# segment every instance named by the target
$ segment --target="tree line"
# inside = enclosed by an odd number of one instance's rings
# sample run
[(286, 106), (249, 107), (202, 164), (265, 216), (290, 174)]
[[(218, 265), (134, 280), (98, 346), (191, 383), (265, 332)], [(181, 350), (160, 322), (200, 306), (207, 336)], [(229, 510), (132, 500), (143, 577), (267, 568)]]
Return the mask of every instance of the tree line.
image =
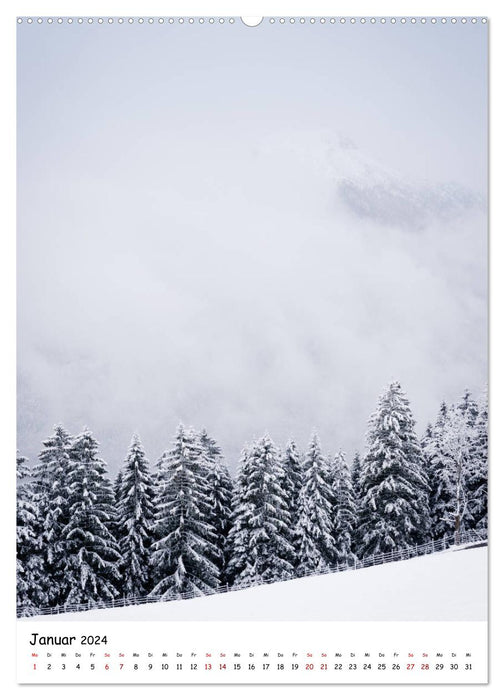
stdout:
[(26, 612), (40, 607), (77, 603), (104, 603), (118, 597), (206, 595), (222, 585), (252, 585), (324, 571), (328, 566), (348, 566), (369, 555), (384, 553), (459, 533), (467, 529), (487, 529), (488, 408), (486, 395), (478, 402), (466, 391), (460, 402), (449, 406), (443, 402), (438, 415), (419, 440), (408, 399), (398, 382), (392, 382), (380, 397), (369, 423), (365, 455), (356, 454), (349, 465), (344, 452), (325, 456), (316, 431), (302, 455), (293, 439), (280, 451), (267, 433), (244, 447), (236, 478), (232, 479), (219, 446), (207, 432), (179, 425), (172, 443), (151, 471), (140, 438), (134, 434), (125, 460), (113, 484), (99, 452), (99, 444), (89, 429), (73, 437), (59, 424), (45, 441), (35, 467), (17, 453), (17, 600)]

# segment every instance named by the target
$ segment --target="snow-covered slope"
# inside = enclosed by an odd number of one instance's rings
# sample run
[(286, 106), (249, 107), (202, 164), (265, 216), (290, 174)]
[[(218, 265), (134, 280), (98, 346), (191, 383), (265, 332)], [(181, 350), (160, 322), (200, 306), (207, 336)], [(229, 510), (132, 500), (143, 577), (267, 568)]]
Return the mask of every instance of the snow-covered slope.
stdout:
[(411, 620), (440, 621), (445, 620), (474, 621), (487, 619), (487, 547), (445, 552), (365, 569), (305, 578), (196, 599), (58, 615), (57, 620), (137, 621), (200, 620), (232, 621), (237, 620), (267, 621), (294, 620), (356, 620), (385, 620), (394, 621)]

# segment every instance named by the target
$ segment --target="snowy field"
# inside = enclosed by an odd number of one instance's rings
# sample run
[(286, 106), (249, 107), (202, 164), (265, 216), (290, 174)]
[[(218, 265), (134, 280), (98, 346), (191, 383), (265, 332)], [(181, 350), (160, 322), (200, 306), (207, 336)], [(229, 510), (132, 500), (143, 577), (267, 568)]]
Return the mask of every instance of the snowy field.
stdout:
[[(444, 552), (364, 569), (310, 577), (201, 598), (57, 615), (56, 620), (137, 621), (230, 621), (236, 620), (269, 621), (306, 620), (311, 621), (333, 620), (338, 621), (481, 621), (487, 619), (487, 546), (472, 549)], [(49, 616), (34, 618), (48, 620)]]

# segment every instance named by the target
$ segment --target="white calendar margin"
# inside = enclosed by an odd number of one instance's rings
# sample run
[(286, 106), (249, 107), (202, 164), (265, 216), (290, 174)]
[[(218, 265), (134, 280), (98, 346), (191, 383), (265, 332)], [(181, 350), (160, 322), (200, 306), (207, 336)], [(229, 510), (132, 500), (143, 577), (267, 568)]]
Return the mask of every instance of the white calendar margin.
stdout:
[[(384, 0), (378, 4), (375, 0), (343, 0), (337, 3), (327, 0), (298, 1), (272, 0), (223, 1), (193, 0), (165, 1), (109, 0), (103, 2), (76, 0), (70, 6), (66, 0), (55, 2), (4, 0), (0, 8), (0, 51), (4, 105), (1, 111), (0, 147), (4, 156), (1, 168), (4, 203), (1, 212), (4, 233), (0, 258), (0, 287), (4, 340), (0, 345), (0, 380), (4, 389), (0, 410), (3, 443), (7, 454), (15, 455), (15, 234), (15, 44), (14, 23), (16, 15), (82, 15), (117, 14), (186, 15), (260, 16), (265, 15), (376, 15), (378, 11), (385, 16), (402, 15), (489, 16), (491, 37), (491, 120), (493, 124), (504, 123), (504, 97), (499, 85), (500, 72), (495, 67), (504, 64), (504, 7), (493, 0), (426, 1)], [(33, 697), (34, 686), (17, 686), (15, 680), (16, 636), (14, 558), (15, 476), (7, 470), (7, 486), (2, 518), (6, 559), (5, 574), (0, 580), (3, 621), (0, 649), (3, 670), (2, 685), (10, 697)], [(491, 243), (491, 321), (492, 325), (491, 357), (504, 357), (504, 331), (499, 320), (499, 311), (504, 303), (504, 276), (499, 273), (504, 261), (504, 242), (501, 236), (493, 235)], [(492, 132), (492, 152), (502, 157), (491, 159), (491, 198), (490, 221), (493, 232), (504, 230), (504, 215), (501, 192), (504, 181), (504, 133), (495, 128)], [(493, 361), (491, 368), (491, 465), (504, 460), (503, 436), (495, 427), (504, 423), (504, 413), (500, 398), (504, 390), (504, 367)], [(500, 697), (504, 687), (504, 665), (501, 658), (502, 638), (498, 636), (499, 624), (490, 624), (490, 685), (476, 689), (487, 697)], [(444, 686), (428, 688), (430, 698), (475, 698), (475, 689), (471, 686)], [(235, 697), (239, 692), (240, 698), (257, 697), (256, 686), (206, 688), (205, 698)], [(504, 492), (503, 470), (491, 469), (490, 514), (497, 503), (497, 494)], [(499, 574), (503, 571), (501, 554), (492, 550), (491, 575), (491, 592), (501, 590)], [(373, 700), (404, 696), (404, 688), (399, 685), (372, 688)], [(68, 697), (68, 686), (36, 687), (37, 698)], [(274, 688), (275, 697), (304, 698), (307, 691), (302, 687)], [(492, 620), (504, 620), (504, 603), (497, 593), (492, 599)], [(370, 687), (345, 686), (345, 697), (360, 697), (362, 693), (369, 695)], [(121, 686), (121, 698), (138, 697), (138, 686)], [(72, 686), (73, 698), (88, 697), (89, 689), (85, 686)], [(195, 688), (178, 686), (177, 698), (191, 697)], [(408, 686), (408, 694), (425, 698), (424, 686)], [(150, 695), (166, 698), (165, 687), (149, 686)], [(333, 686), (316, 688), (319, 696), (335, 697)], [(500, 523), (491, 518), (492, 537), (499, 541)]]

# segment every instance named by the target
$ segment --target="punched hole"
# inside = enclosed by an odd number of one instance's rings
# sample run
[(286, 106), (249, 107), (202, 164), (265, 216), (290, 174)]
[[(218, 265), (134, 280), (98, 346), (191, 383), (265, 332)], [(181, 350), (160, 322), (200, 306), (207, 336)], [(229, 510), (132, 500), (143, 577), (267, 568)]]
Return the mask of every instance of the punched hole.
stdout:
[(250, 17), (241, 17), (241, 20), (246, 26), (251, 27), (255, 27), (259, 25), (262, 21), (264, 17), (252, 17), (248, 16)]

